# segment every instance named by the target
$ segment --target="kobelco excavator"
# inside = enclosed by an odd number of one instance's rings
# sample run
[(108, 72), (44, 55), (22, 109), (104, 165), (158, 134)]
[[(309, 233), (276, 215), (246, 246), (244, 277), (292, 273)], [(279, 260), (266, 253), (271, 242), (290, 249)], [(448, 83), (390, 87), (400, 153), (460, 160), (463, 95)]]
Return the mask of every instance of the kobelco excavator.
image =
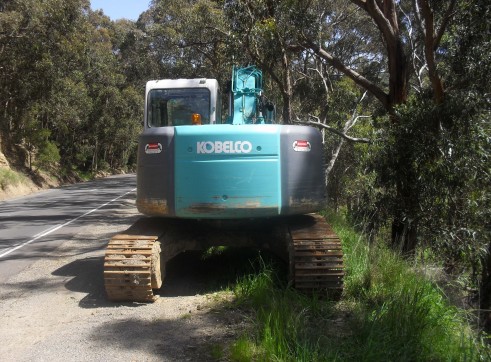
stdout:
[(318, 130), (309, 126), (275, 124), (275, 107), (264, 97), (262, 85), (262, 72), (254, 66), (233, 68), (231, 81), (228, 88), (228, 117), (221, 117), (222, 99), (218, 82), (214, 79), (170, 79), (149, 81), (146, 86), (144, 129), (139, 138), (137, 169), (137, 208), (144, 216), (122, 234), (115, 235), (108, 243), (104, 263), (105, 290), (110, 301), (153, 302), (158, 295), (155, 290), (161, 288), (167, 261), (184, 251), (205, 249), (215, 246), (253, 247), (270, 250), (288, 263), (291, 283), (297, 289), (321, 293), (342, 290), (344, 273), (341, 243), (324, 218), (314, 213), (325, 206), (324, 163), (322, 137)]

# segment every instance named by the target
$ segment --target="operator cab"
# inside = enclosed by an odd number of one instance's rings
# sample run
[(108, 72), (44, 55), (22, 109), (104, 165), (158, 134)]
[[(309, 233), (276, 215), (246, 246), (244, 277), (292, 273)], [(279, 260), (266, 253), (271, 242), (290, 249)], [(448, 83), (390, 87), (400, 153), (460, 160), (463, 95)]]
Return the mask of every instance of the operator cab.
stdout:
[(146, 121), (145, 123), (147, 128), (172, 126), (195, 125), (221, 123), (221, 98), (218, 83), (215, 79), (180, 79), (176, 80), (166, 80), (152, 81), (147, 83), (147, 104)]

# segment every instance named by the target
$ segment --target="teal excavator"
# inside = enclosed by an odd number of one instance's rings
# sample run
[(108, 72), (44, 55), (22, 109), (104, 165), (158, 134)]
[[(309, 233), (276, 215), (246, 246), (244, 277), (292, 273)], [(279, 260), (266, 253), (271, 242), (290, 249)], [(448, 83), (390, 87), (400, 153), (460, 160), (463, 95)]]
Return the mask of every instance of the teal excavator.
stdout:
[(114, 301), (152, 302), (159, 295), (154, 292), (162, 286), (167, 261), (184, 251), (201, 250), (216, 246), (251, 247), (270, 250), (288, 263), (291, 283), (296, 288), (307, 292), (326, 293), (342, 291), (344, 273), (341, 243), (324, 218), (315, 214), (325, 206), (324, 164), (322, 136), (316, 128), (300, 125), (283, 125), (275, 123), (275, 107), (264, 95), (262, 85), (262, 72), (254, 66), (233, 68), (231, 83), (228, 90), (228, 117), (221, 117), (222, 98), (218, 82), (214, 79), (170, 79), (149, 81), (146, 86), (144, 129), (139, 138), (137, 170), (137, 209), (144, 215), (126, 231), (113, 237), (107, 247), (104, 263), (104, 281), (108, 299)]

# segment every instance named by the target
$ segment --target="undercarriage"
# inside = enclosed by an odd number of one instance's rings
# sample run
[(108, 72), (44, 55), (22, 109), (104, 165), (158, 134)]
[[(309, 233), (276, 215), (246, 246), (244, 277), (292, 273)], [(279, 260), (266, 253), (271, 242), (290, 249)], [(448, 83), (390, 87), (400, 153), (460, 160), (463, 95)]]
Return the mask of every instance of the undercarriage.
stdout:
[(168, 261), (184, 251), (203, 250), (218, 246), (247, 247), (269, 250), (289, 264), (289, 278), (293, 287), (307, 293), (329, 293), (340, 294), (343, 287), (344, 270), (342, 249), (340, 240), (323, 217), (316, 214), (256, 220), (196, 220), (143, 217), (122, 234), (115, 235), (109, 242), (106, 252), (104, 264), (105, 290), (110, 301), (153, 302), (159, 296), (154, 292), (161, 287), (165, 276), (165, 266)]

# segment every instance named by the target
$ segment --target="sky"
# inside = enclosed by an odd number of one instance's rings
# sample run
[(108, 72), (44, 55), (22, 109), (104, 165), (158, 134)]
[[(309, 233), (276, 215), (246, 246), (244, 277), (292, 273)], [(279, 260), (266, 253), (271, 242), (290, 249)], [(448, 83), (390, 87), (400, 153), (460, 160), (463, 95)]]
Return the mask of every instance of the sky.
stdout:
[(109, 16), (113, 20), (124, 18), (136, 21), (141, 13), (148, 9), (150, 0), (91, 0), (91, 8), (94, 10), (102, 9), (105, 15)]

